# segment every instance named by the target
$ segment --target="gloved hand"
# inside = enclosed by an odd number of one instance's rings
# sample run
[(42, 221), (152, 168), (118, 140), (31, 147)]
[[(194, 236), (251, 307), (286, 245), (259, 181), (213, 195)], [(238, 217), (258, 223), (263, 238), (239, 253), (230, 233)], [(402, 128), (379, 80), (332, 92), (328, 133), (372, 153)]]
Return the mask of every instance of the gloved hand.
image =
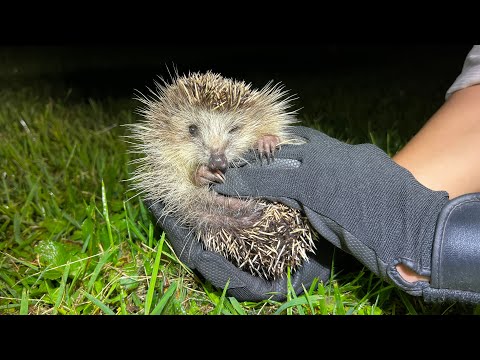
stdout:
[[(380, 277), (393, 283), (411, 295), (422, 296), (429, 301), (460, 300), (470, 302), (480, 302), (480, 247), (480, 224), (469, 220), (480, 213), (480, 195), (475, 195), (449, 203), (448, 194), (443, 191), (433, 191), (420, 184), (409, 171), (393, 162), (387, 154), (373, 144), (352, 145), (339, 141), (313, 129), (297, 126), (293, 130), (295, 135), (307, 141), (304, 145), (284, 145), (275, 155), (275, 167), (253, 161), (248, 165), (227, 170), (225, 183), (215, 185), (214, 190), (224, 195), (258, 197), (281, 200), (286, 198), (296, 201), (301, 205), (313, 227), (326, 239), (353, 256)], [(405, 281), (395, 269), (400, 262), (422, 275), (431, 277), (431, 282), (419, 281), (412, 283)], [(454, 222), (464, 222), (462, 231), (457, 231)], [(465, 203), (472, 204), (471, 209), (461, 213), (460, 209), (466, 209)], [(473, 235), (479, 241), (470, 241)], [(449, 224), (449, 219), (458, 219)], [(469, 245), (470, 250), (463, 251)]]
[[(158, 225), (164, 230), (170, 243), (179, 259), (192, 270), (196, 270), (204, 278), (218, 288), (223, 289), (228, 282), (227, 294), (234, 297), (239, 301), (259, 301), (267, 299), (282, 301), (286, 298), (287, 290), (287, 276), (272, 281), (268, 281), (242, 270), (235, 266), (220, 254), (204, 249), (201, 243), (191, 234), (191, 230), (179, 225), (173, 216), (164, 216), (162, 203), (145, 201), (147, 206), (156, 220)], [(303, 292), (303, 285), (307, 290), (315, 278), (326, 283), (330, 279), (332, 257), (334, 248), (328, 241), (318, 241), (316, 245), (316, 253), (291, 275), (291, 284), (297, 295)]]

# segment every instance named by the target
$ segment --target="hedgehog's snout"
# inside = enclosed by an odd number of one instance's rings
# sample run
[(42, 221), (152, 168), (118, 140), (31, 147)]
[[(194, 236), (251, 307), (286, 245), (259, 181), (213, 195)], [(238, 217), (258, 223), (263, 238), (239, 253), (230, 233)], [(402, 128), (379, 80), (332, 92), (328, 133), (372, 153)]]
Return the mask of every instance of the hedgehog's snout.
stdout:
[(219, 151), (217, 151), (211, 153), (208, 163), (208, 168), (213, 171), (220, 171), (223, 173), (225, 173), (228, 167), (228, 160), (224, 153)]

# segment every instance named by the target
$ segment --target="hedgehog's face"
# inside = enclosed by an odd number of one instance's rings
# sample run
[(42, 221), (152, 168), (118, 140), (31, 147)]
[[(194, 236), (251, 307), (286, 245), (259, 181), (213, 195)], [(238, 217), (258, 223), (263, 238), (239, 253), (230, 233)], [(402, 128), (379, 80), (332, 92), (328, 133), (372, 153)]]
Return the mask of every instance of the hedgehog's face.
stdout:
[(201, 167), (206, 168), (211, 172), (219, 175), (223, 174), (231, 163), (241, 159), (242, 155), (255, 144), (257, 136), (255, 132), (248, 128), (248, 123), (242, 115), (229, 113), (203, 110), (199, 110), (194, 112), (190, 111), (184, 114), (180, 112), (170, 119), (170, 133), (174, 135), (178, 140), (174, 142), (178, 148), (172, 151), (177, 151), (177, 155), (183, 159), (178, 163), (183, 163), (194, 177)]

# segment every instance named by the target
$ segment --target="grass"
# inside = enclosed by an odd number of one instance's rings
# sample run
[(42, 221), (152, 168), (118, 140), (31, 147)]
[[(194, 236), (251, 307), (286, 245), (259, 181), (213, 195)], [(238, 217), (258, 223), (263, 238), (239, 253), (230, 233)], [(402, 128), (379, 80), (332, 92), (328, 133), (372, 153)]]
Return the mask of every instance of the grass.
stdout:
[[(127, 190), (129, 171), (127, 147), (122, 138), (126, 129), (122, 125), (134, 121), (133, 109), (137, 106), (131, 99), (115, 99), (78, 101), (69, 89), (58, 97), (24, 85), (0, 90), (0, 298), (0, 314), (89, 314), (124, 315), (130, 314), (237, 315), (265, 314), (306, 315), (474, 314), (479, 308), (458, 304), (430, 304), (401, 292), (361, 267), (353, 271), (344, 271), (334, 260), (331, 280), (327, 284), (315, 282), (298, 297), (290, 288), (288, 299), (282, 303), (269, 300), (258, 302), (240, 302), (203, 280), (179, 262), (161, 228), (157, 227), (142, 203)], [(402, 119), (426, 119), (437, 107), (440, 96), (427, 103), (416, 101), (418, 94), (406, 88), (403, 93), (370, 88), (370, 96), (378, 100), (370, 103), (357, 96), (359, 88), (352, 87), (345, 92), (331, 80), (315, 98), (305, 97), (300, 115), (306, 125), (316, 126), (329, 134), (350, 142), (370, 141), (377, 144), (392, 156), (417, 129), (418, 124), (405, 128), (400, 125)], [(366, 128), (355, 120), (366, 116), (370, 119)]]

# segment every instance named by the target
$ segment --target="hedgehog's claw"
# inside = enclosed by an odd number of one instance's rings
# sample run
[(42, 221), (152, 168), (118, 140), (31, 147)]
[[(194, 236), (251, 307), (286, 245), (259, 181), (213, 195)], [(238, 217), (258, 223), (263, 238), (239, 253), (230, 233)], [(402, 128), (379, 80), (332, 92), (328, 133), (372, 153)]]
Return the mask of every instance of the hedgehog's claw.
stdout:
[(218, 170), (216, 170), (215, 173), (216, 178), (220, 181), (218, 182), (224, 183), (226, 179), (225, 175), (222, 171)]
[(269, 143), (268, 144), (268, 150), (265, 155), (267, 160), (267, 164), (269, 164), (274, 161), (274, 156), (276, 145), (275, 143), (271, 142)]
[(275, 149), (271, 149), (273, 150), (270, 152), (270, 162), (271, 162), (273, 163), (275, 159)]
[(218, 170), (214, 171), (208, 168), (208, 166), (202, 165), (197, 170), (194, 176), (193, 180), (196, 186), (207, 186), (213, 183), (223, 183), (225, 180), (225, 176), (222, 172)]
[(263, 135), (257, 142), (256, 146), (259, 153), (259, 157), (261, 165), (263, 165), (263, 160), (264, 156), (268, 164), (274, 161), (274, 154), (276, 147), (280, 141), (280, 137), (273, 135)]
[(264, 161), (265, 161), (268, 166), (271, 163), (272, 159), (272, 153), (269, 151), (265, 151), (267, 152), (264, 152), (262, 156)]

